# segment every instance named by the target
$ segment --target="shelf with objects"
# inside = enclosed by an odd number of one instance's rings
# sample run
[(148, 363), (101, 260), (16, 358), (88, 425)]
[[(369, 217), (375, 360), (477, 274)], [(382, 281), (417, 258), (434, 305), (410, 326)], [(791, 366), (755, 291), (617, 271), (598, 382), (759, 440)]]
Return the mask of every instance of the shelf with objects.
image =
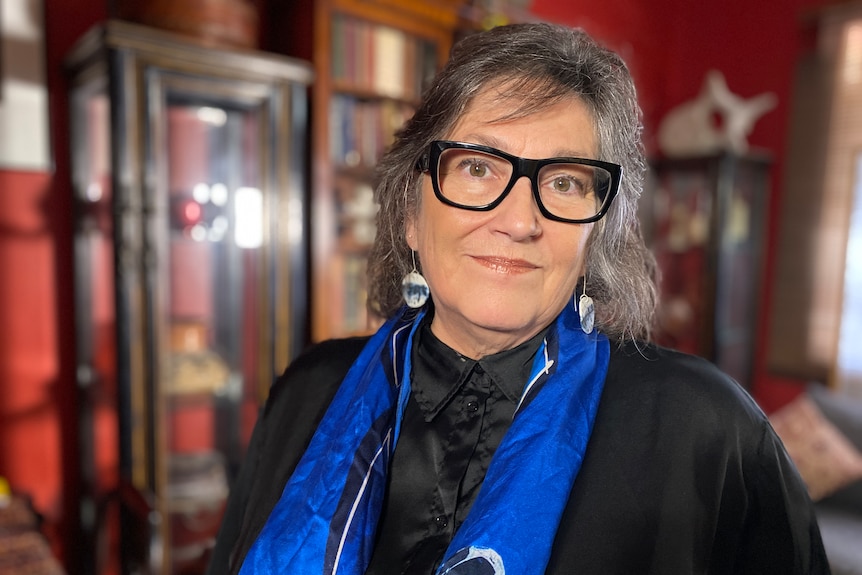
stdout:
[(74, 221), (77, 375), (80, 397), (83, 568), (84, 573), (124, 572), (201, 573), (219, 525), (228, 490), (236, 475), (259, 410), (274, 378), (307, 342), (307, 233), (305, 219), (308, 180), (306, 150), (310, 65), (300, 60), (253, 51), (204, 46), (180, 36), (128, 22), (109, 20), (84, 36), (66, 58), (70, 86), (72, 170), (76, 212)]
[(376, 205), (373, 198), (374, 170), (377, 160), (393, 139), (393, 134), (413, 112), (425, 85), (446, 59), (459, 22), (459, 0), (323, 0), (314, 2), (306, 1), (273, 4), (268, 7), (270, 18), (278, 22), (299, 23), (306, 33), (281, 34), (275, 25), (268, 49), (309, 59), (314, 63), (312, 138), (312, 339), (317, 340), (368, 333), (380, 323), (366, 308), (366, 257), (375, 236)]
[(739, 154), (719, 152), (713, 154), (655, 161), (651, 166), (651, 176), (641, 206), (644, 231), (647, 241), (656, 257), (660, 275), (660, 304), (656, 337), (660, 344), (710, 359), (744, 386), (750, 387), (756, 341), (757, 320), (763, 271), (770, 160), (767, 156), (754, 153)]

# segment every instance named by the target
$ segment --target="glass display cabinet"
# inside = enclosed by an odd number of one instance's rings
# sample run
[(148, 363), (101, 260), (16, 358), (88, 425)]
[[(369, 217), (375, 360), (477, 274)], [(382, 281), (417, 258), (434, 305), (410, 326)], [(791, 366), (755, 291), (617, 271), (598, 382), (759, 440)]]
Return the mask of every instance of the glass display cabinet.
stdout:
[(80, 393), (81, 527), (87, 573), (201, 573), (218, 528), (229, 488), (241, 461), (262, 402), (273, 379), (308, 340), (306, 190), (307, 93), (312, 71), (304, 62), (270, 54), (205, 47), (164, 32), (120, 21), (107, 21), (83, 37), (68, 56), (73, 164), (77, 378)]
[(660, 303), (656, 336), (657, 343), (708, 358), (744, 386), (750, 387), (755, 355), (757, 318), (763, 269), (770, 158), (752, 153), (745, 155), (721, 154), (656, 161), (651, 168), (652, 181), (641, 204), (645, 236), (656, 258), (660, 274)]

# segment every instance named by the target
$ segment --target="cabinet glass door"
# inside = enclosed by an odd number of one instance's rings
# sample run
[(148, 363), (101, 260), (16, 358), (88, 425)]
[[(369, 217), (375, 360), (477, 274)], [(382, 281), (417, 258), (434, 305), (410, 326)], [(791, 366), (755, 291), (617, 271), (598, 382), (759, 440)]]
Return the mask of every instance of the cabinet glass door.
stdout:
[(226, 106), (213, 96), (209, 85), (195, 91), (183, 80), (174, 88), (166, 77), (163, 113), (153, 115), (163, 123), (153, 128), (151, 153), (155, 156), (164, 155), (153, 196), (152, 240), (158, 255), (154, 289), (158, 348), (161, 352), (157, 384), (155, 442), (164, 446), (165, 461), (156, 461), (157, 482), (165, 482), (163, 519), (170, 522), (168, 547), (174, 572), (180, 572), (205, 558), (217, 532), (228, 493), (230, 479), (235, 475), (252, 430), (261, 398), (271, 381), (271, 361), (261, 362), (261, 353), (269, 344), (265, 335), (272, 332), (264, 239), (270, 234), (263, 187), (261, 143), (267, 135), (261, 106)]

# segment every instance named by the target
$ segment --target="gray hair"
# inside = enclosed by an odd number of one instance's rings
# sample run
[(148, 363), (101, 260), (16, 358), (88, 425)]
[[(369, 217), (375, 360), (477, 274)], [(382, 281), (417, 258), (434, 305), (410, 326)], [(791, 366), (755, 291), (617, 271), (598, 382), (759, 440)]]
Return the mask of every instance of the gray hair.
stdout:
[(422, 180), (415, 164), (435, 139), (445, 139), (474, 97), (485, 88), (506, 83), (505, 98), (519, 102), (518, 114), (524, 116), (573, 96), (585, 103), (592, 115), (599, 144), (598, 159), (622, 165), (623, 176), (619, 191), (607, 215), (595, 224), (587, 245), (586, 291), (595, 301), (596, 325), (613, 340), (649, 339), (657, 301), (654, 259), (643, 243), (638, 220), (637, 203), (643, 188), (646, 169), (642, 139), (641, 113), (632, 76), (619, 55), (600, 46), (582, 30), (542, 23), (506, 25), (468, 36), (454, 46), (449, 61), (423, 95), (423, 101), (413, 117), (398, 132), (395, 141), (379, 163), (375, 196), (380, 208), (377, 221), (377, 235), (368, 262), (370, 309), (384, 317), (391, 317), (402, 305), (401, 278), (413, 268), (413, 257), (405, 239), (405, 221), (417, 212)]

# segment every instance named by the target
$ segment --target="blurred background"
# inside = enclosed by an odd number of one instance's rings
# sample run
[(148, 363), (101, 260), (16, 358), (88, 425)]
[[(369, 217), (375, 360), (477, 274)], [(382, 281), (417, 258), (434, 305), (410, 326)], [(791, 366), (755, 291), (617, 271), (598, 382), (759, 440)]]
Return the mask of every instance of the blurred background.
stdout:
[[(641, 223), (661, 269), (662, 305), (655, 337), (659, 343), (704, 356), (732, 375), (771, 416), (804, 396), (824, 390), (844, 404), (862, 400), (862, 43), (862, 1), (780, 0), (707, 2), (616, 0), (602, 2), (534, 0), (173, 0), (2, 0), (0, 59), (0, 480), (0, 538), (18, 541), (17, 555), (0, 556), (0, 573), (17, 573), (28, 560), (47, 573), (201, 573), (231, 484), (270, 382), (306, 344), (328, 338), (367, 333), (380, 321), (365, 309), (364, 261), (374, 234), (373, 166), (458, 37), (506, 22), (546, 21), (579, 26), (622, 55), (633, 73), (642, 105), (650, 177), (641, 202)], [(856, 450), (844, 484), (862, 479), (862, 460)]]

